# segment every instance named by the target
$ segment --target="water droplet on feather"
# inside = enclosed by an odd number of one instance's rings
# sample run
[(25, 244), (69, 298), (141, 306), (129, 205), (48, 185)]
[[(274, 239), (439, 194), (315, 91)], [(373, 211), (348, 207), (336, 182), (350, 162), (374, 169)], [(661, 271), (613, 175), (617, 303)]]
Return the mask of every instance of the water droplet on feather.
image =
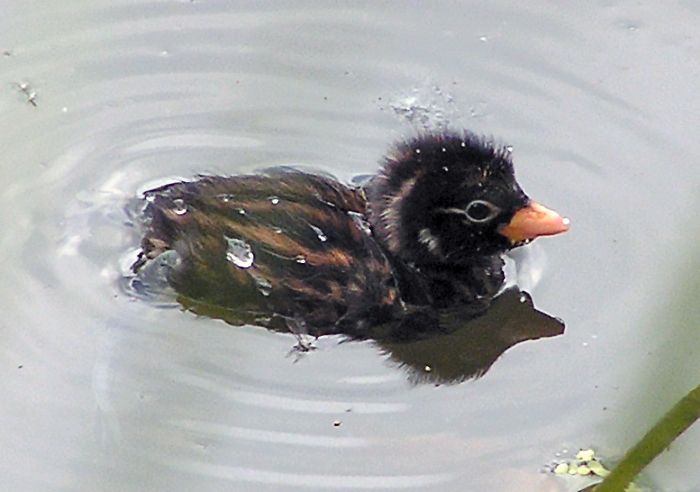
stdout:
[(187, 207), (183, 199), (178, 198), (173, 200), (173, 209), (172, 207), (173, 212), (177, 215), (183, 215), (187, 213)]
[(227, 247), (226, 256), (227, 260), (235, 264), (237, 267), (246, 269), (251, 267), (254, 262), (254, 255), (251, 246), (243, 240), (224, 236), (227, 243)]
[(327, 237), (323, 231), (319, 228), (315, 226), (310, 224), (311, 229), (315, 232), (318, 238), (321, 242), (326, 242), (328, 238)]
[(355, 212), (349, 211), (348, 214), (356, 225), (366, 234), (371, 235), (372, 231), (370, 226), (368, 222), (362, 214)]
[(253, 278), (259, 291), (262, 295), (266, 297), (271, 294), (272, 286), (271, 282), (265, 278), (259, 275), (253, 275)]
[(225, 203), (229, 202), (230, 201), (234, 198), (234, 195), (227, 193), (223, 193), (216, 196), (219, 200)]

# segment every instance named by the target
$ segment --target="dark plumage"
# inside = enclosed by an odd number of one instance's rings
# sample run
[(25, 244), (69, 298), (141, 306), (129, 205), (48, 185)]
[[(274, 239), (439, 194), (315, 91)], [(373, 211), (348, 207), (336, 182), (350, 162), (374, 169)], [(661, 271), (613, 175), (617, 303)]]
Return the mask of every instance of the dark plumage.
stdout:
[[(529, 200), (515, 180), (509, 152), (469, 133), (429, 133), (395, 146), (377, 176), (363, 189), (351, 188), (327, 177), (286, 169), (261, 174), (229, 177), (202, 177), (195, 181), (171, 184), (146, 192), (146, 231), (135, 272), (148, 268), (149, 261), (169, 250), (177, 251), (178, 261), (168, 269), (168, 279), (179, 295), (179, 302), (193, 311), (226, 319), (233, 323), (251, 323), (315, 335), (342, 333), (358, 338), (378, 336), (398, 340), (439, 330), (438, 309), (456, 303), (473, 306), (476, 313), (485, 308), (504, 282), (500, 254), (535, 237), (563, 232), (568, 225), (560, 216)], [(384, 324), (390, 327), (376, 332), (374, 327)]]

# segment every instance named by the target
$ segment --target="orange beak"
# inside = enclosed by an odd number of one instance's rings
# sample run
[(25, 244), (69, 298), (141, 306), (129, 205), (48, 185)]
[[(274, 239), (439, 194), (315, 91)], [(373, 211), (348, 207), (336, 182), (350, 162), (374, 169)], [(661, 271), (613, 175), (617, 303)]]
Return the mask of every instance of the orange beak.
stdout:
[(507, 238), (514, 244), (533, 239), (542, 236), (547, 236), (559, 234), (565, 232), (569, 229), (569, 219), (561, 217), (558, 213), (545, 207), (534, 201), (517, 211), (508, 224), (499, 229), (499, 233)]

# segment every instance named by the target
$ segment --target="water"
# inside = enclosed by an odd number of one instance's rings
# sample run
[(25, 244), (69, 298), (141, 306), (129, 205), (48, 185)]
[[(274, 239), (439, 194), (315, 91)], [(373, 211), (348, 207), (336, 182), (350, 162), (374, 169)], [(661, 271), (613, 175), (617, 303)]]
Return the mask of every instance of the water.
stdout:
[[(7, 2), (0, 20), (0, 173), (1, 275), (0, 361), (3, 404), (0, 413), (3, 485), (16, 490), (406, 490), (573, 491), (585, 483), (538, 473), (561, 449), (595, 446), (599, 456), (618, 457), (652, 420), (630, 420), (630, 395), (640, 391), (634, 372), (654, 361), (655, 347), (668, 342), (664, 327), (649, 325), (650, 315), (676, 282), (669, 269), (697, 238), (692, 227), (699, 180), (698, 9), (691, 1), (658, 7), (622, 0), (556, 8), (547, 2), (453, 3), (396, 8), (389, 4), (181, 1)], [(519, 180), (531, 197), (572, 217), (573, 227), (567, 236), (537, 241), (516, 257), (531, 264), (517, 273), (539, 308), (567, 320), (566, 335), (513, 346), (479, 380), (451, 385), (416, 384), (372, 342), (338, 344), (334, 337), (320, 338), (308, 354), (289, 356), (296, 337), (251, 327), (236, 328), (130, 295), (124, 284), (124, 266), (134, 260), (140, 237), (127, 205), (143, 190), (198, 174), (234, 174), (277, 165), (309, 165), (346, 179), (373, 173), (388, 144), (424, 126), (464, 126), (512, 146)], [(699, 432), (695, 428), (651, 469), (646, 479), (669, 490), (699, 491)]]
[(323, 230), (318, 227), (313, 225), (309, 225), (309, 226), (316, 234), (320, 242), (326, 242), (328, 239), (327, 235), (323, 232)]
[(227, 253), (226, 255), (228, 260), (238, 267), (244, 269), (250, 268), (254, 262), (254, 254), (250, 245), (241, 239), (225, 237), (227, 244)]

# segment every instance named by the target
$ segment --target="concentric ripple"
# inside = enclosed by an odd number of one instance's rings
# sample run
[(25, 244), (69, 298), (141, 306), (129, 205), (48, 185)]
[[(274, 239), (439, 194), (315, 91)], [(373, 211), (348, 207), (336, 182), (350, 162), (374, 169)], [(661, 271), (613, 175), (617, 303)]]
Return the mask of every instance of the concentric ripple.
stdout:
[[(0, 319), (3, 408), (0, 412), (3, 484), (13, 490), (334, 490), (338, 489), (427, 490), (568, 490), (566, 485), (537, 471), (559, 448), (601, 442), (607, 433), (597, 426), (628, 369), (615, 350), (618, 343), (632, 344), (633, 321), (643, 317), (645, 302), (658, 289), (648, 268), (668, 246), (685, 241), (688, 197), (698, 190), (698, 13), (677, 4), (660, 12), (625, 1), (560, 9), (547, 3), (410, 5), (225, 2), (218, 1), (46, 2), (40, 7), (9, 0), (0, 21), (0, 205), (3, 315)], [(375, 345), (323, 338), (304, 356), (292, 351), (295, 338), (252, 327), (237, 328), (182, 312), (166, 299), (142, 299), (122, 286), (139, 245), (139, 196), (150, 187), (202, 173), (235, 174), (275, 165), (310, 165), (346, 179), (374, 172), (380, 155), (392, 140), (433, 127), (465, 127), (501, 138), (513, 147), (518, 175), (527, 193), (573, 218), (570, 236), (540, 242), (513, 255), (520, 267), (513, 278), (532, 293), (536, 305), (567, 320), (567, 336), (513, 347), (479, 380), (451, 386), (412, 385)], [(697, 470), (675, 479), (697, 484)]]

